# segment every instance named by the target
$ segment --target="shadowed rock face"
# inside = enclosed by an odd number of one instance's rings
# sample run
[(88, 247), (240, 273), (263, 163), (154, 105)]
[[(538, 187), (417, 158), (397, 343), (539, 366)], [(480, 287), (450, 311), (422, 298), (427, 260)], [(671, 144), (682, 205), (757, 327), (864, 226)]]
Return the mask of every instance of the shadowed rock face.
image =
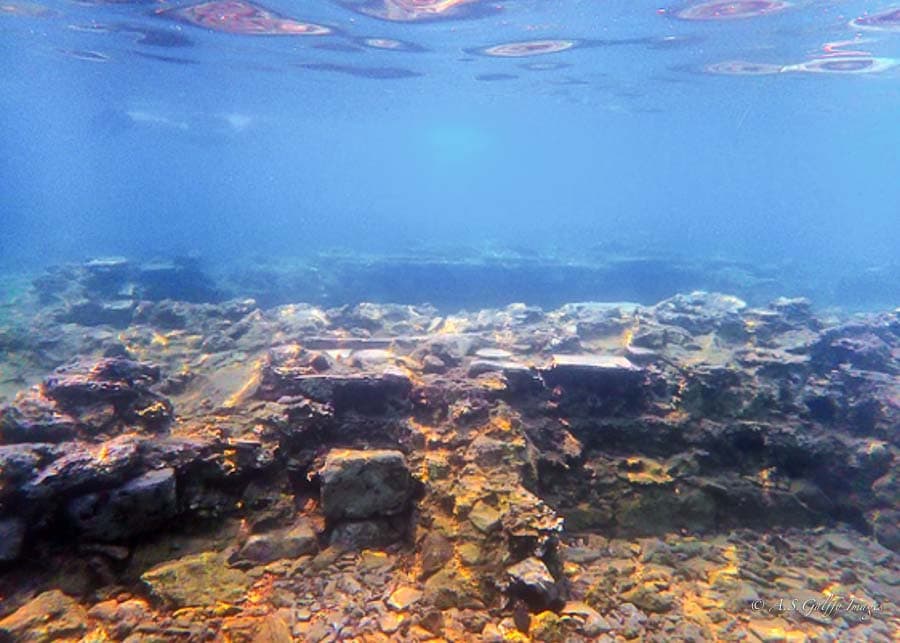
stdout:
[[(645, 307), (632, 304), (571, 304), (549, 313), (525, 305), (446, 316), (429, 307), (363, 305), (328, 309), (296, 304), (261, 312), (248, 304), (166, 304), (114, 336), (126, 355), (105, 356), (105, 340), (22, 392), (0, 412), (0, 594), (13, 598), (0, 609), (0, 636), (21, 631), (41, 602), (52, 600), (61, 632), (83, 605), (63, 595), (26, 600), (60, 580), (41, 568), (39, 552), (51, 552), (60, 565), (88, 565), (81, 598), (128, 586), (129, 598), (90, 608), (87, 627), (117, 621), (117, 638), (161, 622), (177, 608), (193, 608), (185, 628), (198, 636), (210, 622), (215, 634), (289, 630), (301, 640), (313, 640), (327, 613), (345, 634), (417, 635), (438, 629), (450, 641), (526, 629), (534, 639), (594, 640), (608, 630), (642, 636), (662, 622), (670, 636), (725, 637), (717, 623), (683, 624), (705, 594), (722, 604), (723, 622), (743, 623), (745, 598), (843, 583), (886, 601), (892, 587), (879, 574), (896, 568), (897, 533), (898, 366), (898, 311), (839, 320), (819, 318), (804, 300), (781, 300), (754, 309), (733, 297), (697, 292)], [(854, 560), (855, 582), (840, 558), (812, 562), (820, 545)], [(877, 638), (881, 630), (846, 617), (840, 622)], [(179, 324), (153, 325), (174, 310)]]
[(176, 480), (174, 469), (166, 468), (145, 473), (108, 492), (89, 494), (77, 497), (69, 502), (67, 510), (70, 520), (82, 537), (93, 540), (108, 541), (120, 541), (162, 527), (177, 514)]

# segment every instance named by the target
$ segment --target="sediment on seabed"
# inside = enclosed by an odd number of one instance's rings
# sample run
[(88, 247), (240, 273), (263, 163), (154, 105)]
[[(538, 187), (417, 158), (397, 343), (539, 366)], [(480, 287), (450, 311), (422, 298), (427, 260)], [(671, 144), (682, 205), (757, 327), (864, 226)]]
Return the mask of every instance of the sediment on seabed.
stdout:
[(103, 289), (119, 266), (109, 262), (83, 272), (79, 301), (47, 295), (31, 318), (1, 331), (0, 490), (0, 640), (257, 641), (333, 641), (896, 640), (898, 633), (898, 419), (900, 415), (900, 310), (841, 318), (818, 315), (805, 300), (781, 299), (754, 309), (732, 296), (702, 292), (679, 295), (653, 305), (581, 303), (548, 311), (522, 305), (445, 316), (428, 307), (366, 304), (327, 309), (301, 303), (260, 310), (252, 299), (207, 303), (123, 296), (120, 289)]

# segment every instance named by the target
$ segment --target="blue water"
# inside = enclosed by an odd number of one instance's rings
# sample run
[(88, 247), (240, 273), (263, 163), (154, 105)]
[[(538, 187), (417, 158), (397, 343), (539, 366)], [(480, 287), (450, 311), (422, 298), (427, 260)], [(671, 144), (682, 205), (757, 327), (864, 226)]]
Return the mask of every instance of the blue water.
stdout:
[[(462, 4), (460, 15), (433, 13), (434, 20), (397, 22), (354, 11), (354, 3), (266, 1), (259, 5), (282, 16), (327, 26), (331, 35), (253, 35), (216, 31), (171, 18), (191, 2), (0, 2), (0, 265), (9, 269), (108, 254), (142, 257), (195, 252), (213, 261), (230, 262), (253, 256), (296, 256), (336, 249), (347, 252), (396, 253), (419, 248), (517, 247), (562, 257), (586, 248), (625, 247), (636, 253), (668, 251), (757, 262), (790, 261), (827, 273), (896, 264), (900, 258), (900, 30), (858, 30), (849, 21), (898, 6), (887, 1), (799, 1), (775, 13), (736, 20), (683, 20), (676, 15), (694, 5), (620, 0), (529, 0)], [(527, 57), (490, 57), (481, 49), (502, 43), (550, 39), (581, 41), (565, 51)], [(770, 65), (772, 73), (753, 75), (714, 73), (717, 63), (737, 60)], [(372, 48), (361, 38), (393, 38), (412, 44), (407, 51)], [(817, 65), (836, 52), (841, 62), (828, 73), (815, 73)], [(411, 0), (373, 0), (368, 6), (378, 8)], [(844, 73), (869, 66), (873, 73)]]

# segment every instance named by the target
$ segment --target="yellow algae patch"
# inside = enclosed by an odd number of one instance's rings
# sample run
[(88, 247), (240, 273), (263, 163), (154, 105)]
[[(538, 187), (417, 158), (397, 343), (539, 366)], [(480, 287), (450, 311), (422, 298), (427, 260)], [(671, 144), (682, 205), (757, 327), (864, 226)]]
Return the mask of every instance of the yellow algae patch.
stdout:
[(456, 334), (461, 332), (465, 322), (461, 319), (448, 316), (449, 317), (444, 318), (441, 324), (437, 328), (435, 332), (438, 334)]
[(500, 374), (488, 374), (480, 377), (476, 380), (482, 389), (497, 391), (502, 391), (507, 389), (507, 382)]
[(225, 469), (226, 473), (231, 473), (237, 470), (237, 463), (234, 457), (237, 453), (236, 449), (224, 449), (222, 456), (222, 461), (223, 469)]
[(648, 485), (653, 484), (666, 484), (673, 481), (672, 476), (668, 473), (664, 464), (647, 458), (632, 457), (626, 460), (626, 468), (625, 475), (632, 484)]
[(711, 627), (712, 622), (708, 614), (709, 610), (707, 606), (701, 603), (699, 598), (695, 595), (687, 594), (682, 598), (682, 612), (684, 617), (702, 626)]
[(883, 441), (874, 439), (868, 441), (866, 445), (866, 455), (872, 455), (876, 452), (884, 451), (887, 447), (887, 443)]
[(166, 405), (163, 401), (157, 401), (135, 412), (140, 418), (146, 418), (165, 414), (169, 411)]
[(154, 332), (151, 340), (151, 344), (163, 347), (167, 347), (169, 345), (170, 341), (167, 336), (157, 332)]
[(773, 479), (775, 472), (775, 467), (768, 467), (760, 470), (757, 476), (758, 483), (765, 489), (771, 489), (774, 485)]
[(100, 626), (83, 636), (79, 641), (79, 643), (105, 643), (114, 641), (115, 639), (111, 638), (103, 627)]
[(770, 620), (762, 620), (752, 621), (748, 626), (749, 631), (762, 641), (771, 643), (778, 642), (806, 641), (808, 638), (804, 632), (799, 630), (788, 630), (789, 625), (784, 619), (772, 619)]
[(832, 582), (822, 590), (822, 594), (829, 597), (834, 596), (842, 596), (844, 593), (844, 587), (840, 583), (836, 582)]
[(724, 548), (722, 554), (727, 563), (722, 567), (711, 570), (708, 574), (708, 585), (724, 584), (728, 584), (736, 580), (740, 570), (737, 549), (735, 545), (731, 544)]

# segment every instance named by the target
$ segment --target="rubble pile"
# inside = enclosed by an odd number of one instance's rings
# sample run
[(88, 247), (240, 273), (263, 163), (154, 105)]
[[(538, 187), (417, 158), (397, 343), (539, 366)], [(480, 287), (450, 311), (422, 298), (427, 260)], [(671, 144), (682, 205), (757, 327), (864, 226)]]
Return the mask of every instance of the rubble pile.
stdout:
[[(694, 291), (653, 305), (580, 303), (548, 311), (522, 305), (444, 316), (431, 307), (364, 304), (327, 309), (298, 304), (260, 310), (251, 301), (208, 303), (164, 301), (136, 306), (127, 318), (71, 318), (62, 332), (97, 332), (90, 352), (77, 342), (59, 344), (78, 348), (0, 408), (0, 640), (426, 641), (807, 640), (892, 640), (898, 632), (898, 420), (900, 416), (900, 311), (833, 319), (817, 315), (805, 300), (777, 300), (759, 309), (726, 295)], [(126, 269), (115, 263), (91, 273), (104, 283)], [(812, 603), (808, 610), (777, 607), (795, 597)]]

